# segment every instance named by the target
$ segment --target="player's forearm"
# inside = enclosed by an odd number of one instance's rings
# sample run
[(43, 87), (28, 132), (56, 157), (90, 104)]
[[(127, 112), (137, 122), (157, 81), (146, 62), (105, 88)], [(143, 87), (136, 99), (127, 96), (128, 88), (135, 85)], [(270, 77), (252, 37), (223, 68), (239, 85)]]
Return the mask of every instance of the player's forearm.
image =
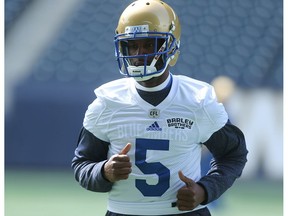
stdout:
[(197, 183), (203, 186), (206, 192), (207, 199), (201, 204), (206, 204), (211, 202), (217, 199), (228, 189), (232, 186), (235, 181), (240, 175), (242, 171), (245, 164), (245, 162), (236, 163), (232, 161), (230, 162), (229, 163), (228, 160), (224, 162), (217, 161), (217, 162), (213, 161), (212, 163), (212, 167), (206, 176), (203, 176)]
[(98, 163), (87, 161), (81, 161), (75, 157), (72, 162), (72, 167), (74, 170), (74, 174), (75, 178), (79, 183), (80, 185), (88, 190), (96, 192), (108, 192), (111, 190), (113, 183), (110, 182), (103, 178), (102, 171), (103, 164), (107, 161), (103, 161)]
[(235, 180), (240, 176), (245, 165), (247, 161), (247, 152), (246, 145), (244, 136), (240, 129), (233, 125), (228, 121), (226, 125), (221, 129), (213, 134), (209, 140), (205, 144), (212, 154), (214, 158), (211, 163), (211, 168), (206, 176), (202, 177), (198, 183), (202, 185), (205, 189), (207, 194), (207, 199), (205, 203), (209, 203), (216, 199), (224, 193), (227, 189), (231, 187)]
[(72, 167), (74, 170), (74, 174), (76, 179), (80, 184), (80, 185), (88, 190), (99, 192), (107, 192), (111, 190), (112, 184), (106, 180), (103, 176), (102, 172), (102, 168), (107, 159), (107, 155), (109, 143), (103, 141), (94, 136), (93, 134), (84, 128), (82, 128), (79, 138), (77, 147), (75, 151), (75, 155), (72, 161)]

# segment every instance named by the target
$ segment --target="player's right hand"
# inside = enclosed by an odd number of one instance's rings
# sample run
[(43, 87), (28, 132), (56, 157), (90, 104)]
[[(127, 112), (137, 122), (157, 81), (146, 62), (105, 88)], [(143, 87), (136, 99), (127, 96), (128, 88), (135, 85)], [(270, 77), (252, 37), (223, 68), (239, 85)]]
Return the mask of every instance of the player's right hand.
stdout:
[(114, 155), (105, 163), (104, 168), (104, 172), (105, 178), (111, 182), (115, 182), (120, 180), (127, 179), (132, 171), (132, 164), (131, 164), (129, 156), (126, 154), (130, 151), (131, 147), (131, 145), (129, 142), (121, 151), (119, 154)]

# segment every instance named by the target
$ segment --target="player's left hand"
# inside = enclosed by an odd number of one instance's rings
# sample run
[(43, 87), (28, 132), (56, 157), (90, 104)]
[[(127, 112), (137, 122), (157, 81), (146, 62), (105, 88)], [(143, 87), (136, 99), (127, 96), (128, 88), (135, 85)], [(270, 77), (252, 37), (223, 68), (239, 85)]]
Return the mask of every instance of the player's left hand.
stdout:
[(183, 171), (179, 171), (178, 173), (180, 180), (184, 182), (186, 186), (184, 186), (178, 190), (177, 199), (177, 206), (179, 210), (184, 211), (192, 210), (205, 200), (206, 196), (205, 191), (203, 187), (196, 183), (191, 179), (185, 176), (182, 172)]

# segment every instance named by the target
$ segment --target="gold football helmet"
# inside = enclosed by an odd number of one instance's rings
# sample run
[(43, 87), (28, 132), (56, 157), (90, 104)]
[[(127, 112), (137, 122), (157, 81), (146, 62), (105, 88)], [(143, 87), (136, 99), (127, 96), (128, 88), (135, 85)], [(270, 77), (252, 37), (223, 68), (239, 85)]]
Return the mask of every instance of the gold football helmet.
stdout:
[(139, 81), (144, 81), (160, 75), (165, 71), (168, 65), (174, 66), (178, 58), (179, 53), (181, 29), (179, 18), (171, 7), (161, 0), (137, 0), (132, 3), (125, 9), (120, 17), (116, 30), (115, 41), (115, 54), (117, 59), (120, 72), (122, 74), (129, 77), (133, 77)]

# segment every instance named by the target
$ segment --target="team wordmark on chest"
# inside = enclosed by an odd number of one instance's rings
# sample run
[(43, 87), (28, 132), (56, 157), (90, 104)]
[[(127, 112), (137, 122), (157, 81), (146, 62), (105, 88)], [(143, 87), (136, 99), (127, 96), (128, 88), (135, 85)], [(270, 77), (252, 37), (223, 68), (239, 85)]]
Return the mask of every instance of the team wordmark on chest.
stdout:
[(192, 125), (193, 125), (193, 121), (189, 119), (183, 118), (171, 118), (166, 120), (167, 122), (168, 127), (173, 127), (177, 128), (184, 129), (186, 128), (191, 129)]

